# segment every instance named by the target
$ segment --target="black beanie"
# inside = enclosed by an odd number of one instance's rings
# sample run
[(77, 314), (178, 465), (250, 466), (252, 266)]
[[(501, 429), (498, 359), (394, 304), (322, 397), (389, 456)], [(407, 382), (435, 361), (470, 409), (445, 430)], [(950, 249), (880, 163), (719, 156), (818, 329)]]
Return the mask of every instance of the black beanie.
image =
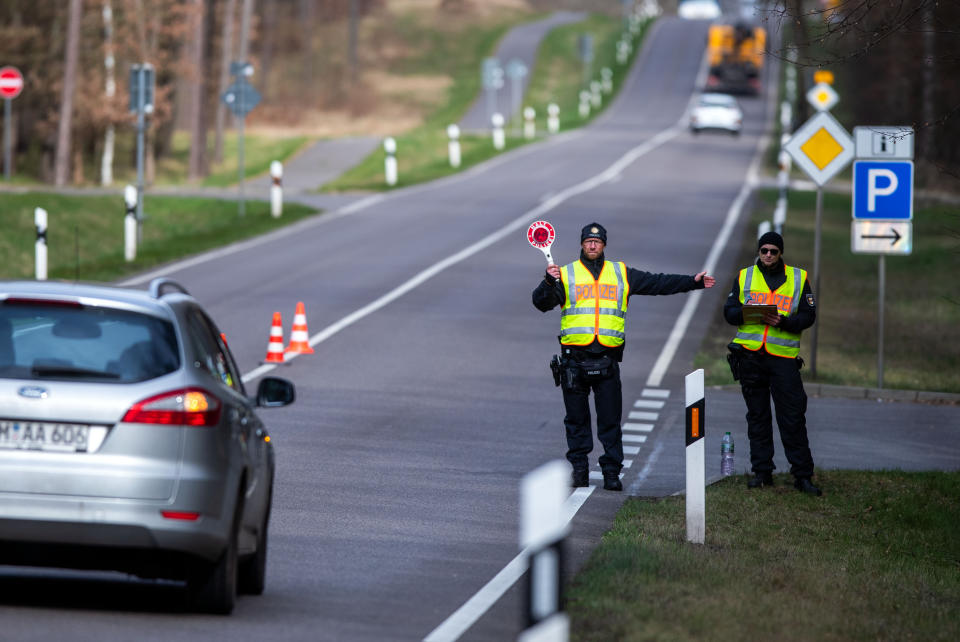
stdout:
[(607, 239), (606, 229), (598, 223), (594, 222), (582, 228), (580, 240), (582, 244), (585, 240), (593, 238), (594, 239), (598, 239), (606, 245)]
[(771, 244), (777, 246), (781, 254), (783, 253), (784, 245), (782, 236), (776, 232), (770, 231), (761, 236), (758, 241), (758, 249), (764, 245)]

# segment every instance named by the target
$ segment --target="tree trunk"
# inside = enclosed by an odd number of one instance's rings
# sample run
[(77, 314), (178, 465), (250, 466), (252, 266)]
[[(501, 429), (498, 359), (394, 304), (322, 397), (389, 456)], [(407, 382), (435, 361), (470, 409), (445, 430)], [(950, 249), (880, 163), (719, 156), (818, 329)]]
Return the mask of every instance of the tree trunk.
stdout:
[(358, 66), (358, 24), (359, 20), (358, 15), (358, 4), (359, 0), (349, 0), (350, 4), (349, 9), (348, 59), (349, 63), (350, 82), (351, 88), (357, 85), (359, 71)]
[(189, 103), (187, 109), (191, 141), (188, 168), (188, 180), (197, 180), (207, 174), (206, 145), (206, 132), (204, 115), (205, 99), (205, 58), (206, 48), (205, 37), (207, 32), (205, 24), (206, 10), (206, 0), (193, 0), (195, 11), (193, 18), (193, 29), (192, 58), (193, 74), (190, 84)]
[[(108, 103), (112, 102), (116, 92), (114, 48), (113, 43), (113, 23), (112, 0), (104, 0), (102, 13), (104, 24), (105, 56), (104, 60), (105, 72), (105, 99)], [(114, 155), (114, 149), (115, 131), (113, 122), (109, 122), (106, 127), (101, 163), (101, 186), (111, 186), (113, 178), (112, 167)]]
[[(793, 38), (798, 54), (798, 62), (802, 65), (809, 65), (809, 36), (806, 24), (806, 19), (803, 7), (803, 0), (791, 0), (794, 19), (793, 24)], [(801, 71), (797, 75), (797, 100), (794, 106), (796, 110), (795, 121), (798, 127), (807, 121), (809, 112), (806, 97), (807, 87), (806, 74)]]
[(276, 0), (264, 0), (262, 5), (263, 9), (262, 17), (263, 31), (262, 43), (260, 59), (261, 67), (261, 72), (259, 76), (260, 93), (266, 94), (269, 89), (269, 78), (272, 66), (276, 39), (275, 34), (277, 22), (277, 18), (276, 14), (277, 10)]
[(299, 15), (303, 41), (301, 49), (303, 53), (302, 72), (302, 79), (303, 93), (308, 103), (312, 103), (315, 94), (314, 87), (313, 50), (314, 22), (314, 8), (312, 0), (299, 0)]
[(59, 123), (54, 174), (54, 182), (57, 187), (65, 186), (69, 170), (73, 101), (76, 82), (77, 65), (79, 49), (79, 35), (81, 16), (82, 0), (70, 0), (67, 38), (65, 52), (65, 65)]
[(242, 62), (248, 62), (249, 51), (250, 29), (253, 7), (253, 0), (243, 0), (241, 12), (240, 34), (238, 60)]
[(222, 34), (221, 53), (221, 66), (215, 125), (214, 160), (220, 163), (223, 159), (223, 140), (226, 115), (226, 106), (219, 100), (219, 96), (225, 92), (229, 83), (229, 73), (233, 55), (232, 43), (233, 39), (233, 23), (236, 10), (236, 0), (227, 0), (223, 18), (224, 22)]

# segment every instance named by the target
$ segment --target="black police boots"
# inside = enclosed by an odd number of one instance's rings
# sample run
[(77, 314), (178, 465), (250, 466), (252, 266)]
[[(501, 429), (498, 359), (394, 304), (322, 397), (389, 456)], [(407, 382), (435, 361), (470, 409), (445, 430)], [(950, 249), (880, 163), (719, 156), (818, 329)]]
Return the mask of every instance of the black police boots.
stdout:
[(589, 484), (589, 473), (587, 468), (574, 468), (572, 474), (572, 480), (571, 485), (573, 488), (582, 487), (587, 487)]
[(798, 491), (815, 496), (821, 496), (822, 494), (821, 490), (812, 483), (809, 477), (800, 477), (795, 480), (794, 486)]
[(747, 485), (748, 489), (760, 488), (767, 486), (773, 487), (773, 482), (772, 473), (768, 472), (755, 472), (753, 476), (748, 480)]
[(604, 489), (612, 491), (622, 491), (623, 487), (618, 472), (610, 471), (603, 471), (604, 483)]

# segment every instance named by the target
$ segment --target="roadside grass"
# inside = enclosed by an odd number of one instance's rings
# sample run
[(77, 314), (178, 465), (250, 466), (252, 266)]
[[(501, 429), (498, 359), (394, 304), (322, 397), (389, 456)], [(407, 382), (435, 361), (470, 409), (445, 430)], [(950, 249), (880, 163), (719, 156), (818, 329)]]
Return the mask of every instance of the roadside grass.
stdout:
[(124, 261), (123, 210), (121, 199), (115, 196), (79, 196), (51, 193), (2, 194), (3, 210), (0, 219), (4, 232), (0, 237), (0, 255), (5, 259), (0, 265), (0, 279), (32, 279), (35, 275), (35, 244), (34, 207), (42, 207), (48, 211), (48, 278), (93, 281), (111, 281), (171, 261), (269, 232), (315, 214), (316, 210), (297, 204), (285, 203), (282, 218), (270, 217), (268, 202), (247, 200), (244, 217), (238, 217), (236, 201), (207, 198), (190, 198), (151, 196), (145, 201), (145, 220), (143, 224), (143, 239), (134, 262)]
[(825, 496), (816, 499), (794, 491), (788, 474), (775, 475), (776, 487), (747, 493), (744, 475), (727, 478), (706, 488), (706, 533), (704, 546), (685, 542), (685, 498), (646, 499), (629, 497), (602, 542), (569, 587), (567, 609), (571, 619), (571, 639), (584, 641), (635, 640), (955, 640), (960, 638), (960, 539), (955, 535), (960, 518), (960, 472), (820, 471), (817, 478)]
[[(616, 43), (623, 33), (622, 20), (604, 15), (592, 14), (585, 20), (575, 24), (564, 25), (552, 30), (541, 42), (527, 95), (527, 103), (535, 108), (537, 115), (537, 131), (546, 132), (547, 106), (552, 102), (559, 106), (560, 130), (579, 128), (597, 117), (615, 97), (628, 73), (635, 56), (641, 45), (651, 21), (641, 22), (639, 32), (631, 39), (632, 51), (625, 64), (621, 65), (616, 62)], [(579, 38), (586, 34), (591, 35), (594, 43), (594, 56), (589, 69), (589, 80), (600, 80), (602, 68), (610, 68), (612, 75), (613, 93), (603, 95), (603, 103), (599, 109), (592, 109), (590, 115), (583, 120), (579, 115), (579, 91), (589, 88), (583, 84), (584, 73), (579, 51)]]
[[(943, 282), (960, 271), (960, 213), (947, 205), (917, 205), (913, 221), (914, 243), (912, 255), (886, 257), (884, 388), (960, 392), (960, 346), (948, 339), (960, 325), (960, 298)], [(877, 387), (878, 314), (878, 259), (876, 255), (854, 254), (850, 251), (851, 203), (850, 195), (825, 193), (822, 226), (820, 293), (815, 290), (818, 318), (817, 378), (812, 378), (808, 367), (803, 370), (804, 380), (832, 384)], [(812, 272), (815, 223), (815, 192), (791, 192), (784, 234), (786, 262)], [(712, 323), (693, 365), (704, 370), (707, 385), (734, 384), (726, 359), (727, 347), (736, 329), (724, 321), (721, 307), (710, 312)], [(755, 196), (755, 206), (741, 242), (738, 268), (751, 264), (756, 258), (756, 228), (761, 221), (769, 219), (778, 195), (776, 190), (760, 190)], [(809, 363), (812, 333), (809, 329), (802, 334), (801, 355)], [(719, 287), (730, 288), (737, 274), (718, 274)]]
[[(157, 160), (154, 179), (151, 185), (192, 185), (202, 187), (221, 187), (236, 184), (238, 180), (238, 137), (233, 127), (225, 130), (222, 163), (211, 163), (211, 173), (201, 180), (191, 183), (187, 181), (187, 169), (189, 160), (190, 138), (186, 131), (174, 132), (170, 153)], [(296, 136), (283, 138), (246, 134), (244, 138), (244, 154), (245, 180), (269, 171), (270, 163), (275, 160), (284, 162), (313, 140), (306, 136)], [(136, 184), (136, 132), (119, 127), (116, 135), (113, 169), (113, 185)], [(32, 177), (40, 174), (36, 168), (40, 161), (37, 155), (25, 154), (18, 159), (19, 170), (10, 183), (22, 186), (36, 186), (39, 191), (46, 185)], [(84, 186), (100, 185), (100, 156), (98, 151), (95, 163), (88, 160), (84, 168)], [(212, 159), (214, 137), (212, 133), (208, 136), (208, 157)]]
[[(244, 135), (244, 156), (245, 180), (268, 172), (271, 161), (278, 160), (284, 162), (313, 140), (306, 136), (299, 136), (284, 138), (254, 135)], [(171, 152), (158, 162), (156, 185), (167, 184), (189, 184), (187, 180), (187, 170), (189, 159), (190, 139), (187, 132), (175, 132)], [(223, 162), (211, 164), (210, 174), (196, 184), (205, 187), (222, 187), (238, 183), (238, 151), (239, 140), (235, 131), (230, 129), (225, 131), (223, 150)], [(208, 156), (213, 159), (213, 136), (209, 135)], [(127, 182), (135, 181), (135, 166), (132, 178), (128, 177)]]
[[(482, 90), (480, 72), (482, 59), (494, 51), (497, 43), (510, 27), (515, 26), (516, 21), (484, 29), (471, 29), (455, 32), (430, 32), (431, 46), (436, 55), (406, 63), (409, 73), (442, 73), (453, 78), (444, 106), (435, 112), (418, 128), (396, 136), (398, 173), (397, 188), (421, 183), (463, 171), (499, 154), (488, 135), (463, 133), (460, 138), (462, 159), (460, 169), (449, 165), (447, 126), (458, 121)], [(533, 106), (537, 114), (537, 132), (546, 133), (547, 105), (555, 101), (560, 108), (561, 130), (576, 127), (586, 123), (576, 114), (583, 73), (577, 47), (577, 37), (584, 33), (592, 33), (595, 45), (594, 77), (599, 78), (599, 69), (606, 65), (613, 70), (614, 94), (604, 96), (605, 103), (613, 98), (630, 65), (618, 66), (615, 62), (615, 43), (621, 34), (621, 21), (607, 16), (593, 15), (580, 23), (559, 27), (551, 31), (541, 44), (528, 88), (526, 105)], [(385, 184), (384, 167), (385, 152), (378, 148), (356, 166), (322, 188), (323, 193), (360, 190), (381, 191), (393, 189)], [(531, 142), (515, 134), (514, 123), (508, 123), (505, 129), (507, 151)], [(417, 23), (407, 20), (408, 39), (416, 41), (427, 37), (419, 34)], [(634, 55), (640, 44), (640, 38), (634, 40)], [(591, 118), (600, 113), (594, 109)]]

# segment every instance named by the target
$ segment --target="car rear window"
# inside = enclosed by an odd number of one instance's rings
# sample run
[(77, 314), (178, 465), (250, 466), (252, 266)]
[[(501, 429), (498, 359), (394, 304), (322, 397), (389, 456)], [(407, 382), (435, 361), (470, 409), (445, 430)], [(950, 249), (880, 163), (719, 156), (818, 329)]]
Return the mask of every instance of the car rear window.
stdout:
[(175, 331), (171, 323), (149, 315), (104, 307), (60, 304), (56, 302), (6, 302), (0, 305), (0, 378), (118, 382), (122, 383), (148, 380), (177, 370), (181, 364)]

